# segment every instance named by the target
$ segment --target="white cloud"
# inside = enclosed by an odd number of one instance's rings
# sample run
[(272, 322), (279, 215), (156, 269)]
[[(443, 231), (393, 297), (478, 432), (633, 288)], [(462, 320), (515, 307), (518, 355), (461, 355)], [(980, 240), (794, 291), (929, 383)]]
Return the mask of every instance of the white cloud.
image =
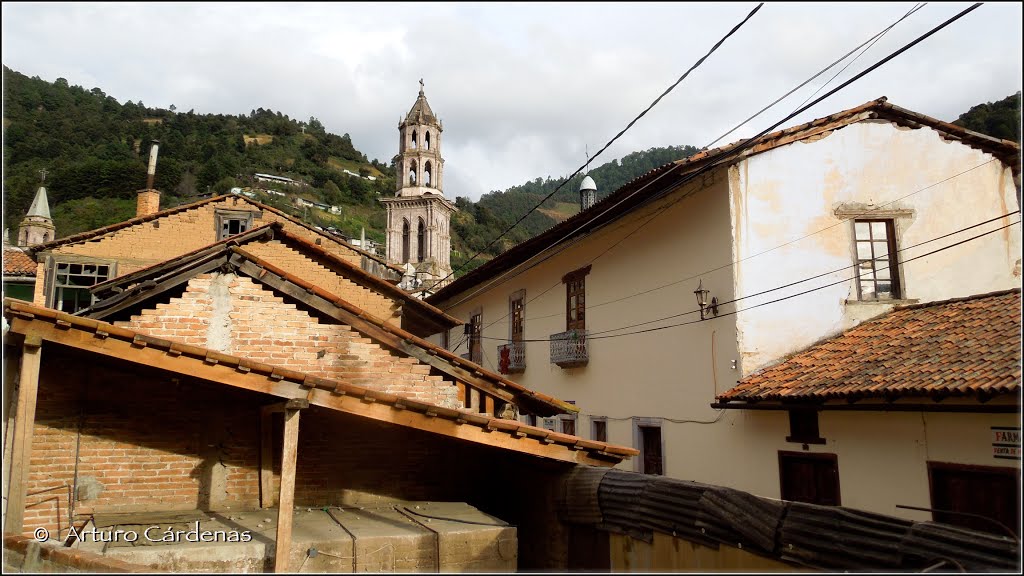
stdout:
[[(199, 112), (241, 114), (258, 107), (270, 108), (300, 119), (316, 116), (334, 133), (350, 133), (356, 146), (370, 157), (388, 161), (397, 151), (397, 121), (414, 102), (419, 78), (425, 79), (429, 101), (445, 123), (446, 194), (473, 197), (539, 177), (566, 175), (584, 161), (584, 146), (595, 152), (752, 9), (755, 4), (577, 4), (304, 4), (25, 4), (3, 4), (3, 64), (24, 74), (99, 88), (118, 99)], [(908, 11), (914, 4), (799, 4), (768, 4), (683, 83), (598, 160), (597, 164), (639, 149), (675, 144), (703, 145)], [(1000, 99), (1021, 89), (1021, 4), (987, 4), (789, 124), (830, 113), (884, 95), (898, 105), (947, 120), (980, 102)], [(837, 84), (968, 5), (930, 4), (894, 29), (832, 85)], [(727, 142), (755, 133), (797, 106), (813, 86), (728, 138)]]

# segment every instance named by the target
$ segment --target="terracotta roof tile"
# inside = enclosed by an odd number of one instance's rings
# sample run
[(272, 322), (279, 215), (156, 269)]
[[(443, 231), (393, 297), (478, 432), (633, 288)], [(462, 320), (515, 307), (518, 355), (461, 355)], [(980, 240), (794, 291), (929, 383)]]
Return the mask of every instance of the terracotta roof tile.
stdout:
[(1007, 291), (931, 303), (900, 307), (881, 317), (862, 324), (740, 381), (739, 385), (717, 398), (721, 402), (775, 400), (821, 401), (835, 399), (881, 398), (903, 396), (942, 398), (948, 396), (991, 396), (997, 394), (1016, 393), (1020, 390), (1021, 362), (1021, 290)]
[(37, 266), (35, 261), (21, 250), (17, 248), (5, 246), (3, 252), (3, 272), (4, 276), (36, 276)]

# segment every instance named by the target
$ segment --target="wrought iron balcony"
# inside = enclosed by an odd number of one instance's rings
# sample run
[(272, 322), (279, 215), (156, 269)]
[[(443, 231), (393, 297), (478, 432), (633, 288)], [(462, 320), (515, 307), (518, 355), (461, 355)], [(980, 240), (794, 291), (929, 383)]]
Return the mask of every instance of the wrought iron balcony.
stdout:
[(587, 331), (575, 329), (551, 335), (550, 340), (550, 346), (551, 362), (556, 364), (563, 368), (583, 366), (588, 363)]
[(497, 348), (499, 363), (499, 368), (502, 374), (506, 374), (523, 372), (526, 367), (526, 361), (525, 357), (526, 347), (526, 342), (510, 342), (510, 343), (498, 346)]

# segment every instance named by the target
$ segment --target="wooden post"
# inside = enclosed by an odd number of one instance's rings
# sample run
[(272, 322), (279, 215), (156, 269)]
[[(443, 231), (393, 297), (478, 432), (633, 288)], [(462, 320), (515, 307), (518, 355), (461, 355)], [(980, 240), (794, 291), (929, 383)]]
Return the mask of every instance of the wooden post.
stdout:
[(288, 563), (292, 537), (292, 527), (294, 504), (295, 479), (300, 409), (286, 409), (284, 413), (284, 439), (282, 451), (280, 494), (278, 501), (278, 512), (275, 553), (275, 572), (288, 572)]
[(259, 477), (260, 489), (260, 508), (268, 508), (273, 506), (275, 502), (275, 495), (272, 490), (273, 472), (273, 411), (264, 408), (261, 412), (260, 425), (260, 473)]
[(37, 336), (26, 336), (23, 346), (10, 470), (11, 474), (8, 486), (8, 503), (4, 531), (20, 535), (23, 531), (26, 492), (29, 480), (32, 441), (35, 418), (35, 412), (39, 378), (42, 339)]

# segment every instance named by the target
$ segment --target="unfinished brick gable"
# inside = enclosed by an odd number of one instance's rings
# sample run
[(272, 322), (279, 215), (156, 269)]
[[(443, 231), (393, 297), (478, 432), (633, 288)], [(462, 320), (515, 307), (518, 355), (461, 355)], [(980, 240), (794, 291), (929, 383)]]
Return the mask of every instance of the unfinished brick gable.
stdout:
[(344, 299), (371, 314), (396, 326), (401, 326), (401, 304), (390, 298), (340, 275), (312, 257), (288, 246), (277, 240), (267, 242), (253, 242), (245, 245), (244, 249), (250, 254), (267, 261), (287, 272), (322, 288), (328, 292)]
[(460, 408), (457, 388), (452, 381), (430, 374), (431, 368), (415, 359), (394, 354), (344, 324), (326, 324), (244, 276), (217, 273), (198, 276), (189, 281), (182, 295), (115, 324), (145, 334), (211, 349), (273, 365), (451, 408)]

